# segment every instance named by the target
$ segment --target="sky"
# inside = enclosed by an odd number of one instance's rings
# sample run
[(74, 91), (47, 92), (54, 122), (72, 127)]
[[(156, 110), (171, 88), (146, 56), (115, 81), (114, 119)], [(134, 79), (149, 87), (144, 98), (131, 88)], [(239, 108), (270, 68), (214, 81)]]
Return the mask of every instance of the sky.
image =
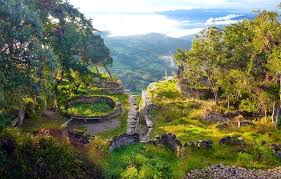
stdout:
[(82, 9), (86, 12), (91, 13), (96, 12), (155, 12), (160, 11), (180, 9), (201, 8), (227, 8), (244, 10), (263, 9), (272, 9), (276, 8), (281, 1), (279, 0), (69, 0), (69, 1)]
[(237, 21), (230, 19), (237, 16), (237, 14), (229, 14), (228, 16), (217, 18), (211, 18), (209, 19), (199, 27), (193, 27), (187, 28), (188, 24), (192, 24), (194, 22), (176, 20), (154, 13), (156, 12), (181, 9), (205, 8), (226, 9), (230, 9), (249, 12), (253, 10), (264, 9), (270, 9), (268, 10), (276, 9), (281, 0), (67, 0), (81, 11), (86, 14), (87, 17), (93, 19), (93, 24), (95, 28), (101, 31), (106, 31), (110, 33), (109, 36), (124, 36), (141, 35), (151, 33), (160, 33), (171, 37), (178, 38), (185, 36), (192, 35), (203, 30), (204, 26), (213, 25), (225, 25), (233, 23), (237, 23)]

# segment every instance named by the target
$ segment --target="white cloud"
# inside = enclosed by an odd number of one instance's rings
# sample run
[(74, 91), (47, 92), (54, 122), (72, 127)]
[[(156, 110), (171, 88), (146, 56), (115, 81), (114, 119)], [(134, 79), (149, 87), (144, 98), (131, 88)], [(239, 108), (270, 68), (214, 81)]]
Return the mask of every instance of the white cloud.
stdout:
[(102, 31), (110, 31), (110, 36), (122, 36), (141, 35), (151, 33), (159, 33), (176, 38), (188, 35), (194, 34), (202, 30), (202, 28), (186, 29), (182, 28), (182, 22), (166, 18), (165, 16), (150, 13), (148, 14), (105, 14), (95, 15), (93, 19), (96, 28)]
[(239, 22), (238, 20), (233, 20), (234, 18), (239, 17), (241, 16), (237, 14), (231, 14), (223, 17), (214, 18), (210, 18), (206, 21), (205, 25), (209, 26), (212, 25), (224, 25), (233, 24)]

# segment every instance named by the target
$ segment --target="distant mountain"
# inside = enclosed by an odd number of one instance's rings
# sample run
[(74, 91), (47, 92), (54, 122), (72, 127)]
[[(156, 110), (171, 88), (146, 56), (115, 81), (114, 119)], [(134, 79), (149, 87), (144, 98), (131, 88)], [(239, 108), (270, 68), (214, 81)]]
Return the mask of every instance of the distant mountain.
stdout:
[(177, 48), (185, 49), (190, 48), (191, 42), (190, 40), (179, 39), (170, 37), (160, 34), (154, 33), (150, 33), (152, 34), (134, 36), (124, 37), (104, 37), (106, 45), (111, 49), (111, 53), (114, 61), (111, 71), (122, 80), (126, 88), (134, 92), (139, 92), (143, 89), (150, 83), (158, 80), (162, 78), (165, 73), (165, 71), (169, 74), (171, 74), (175, 68), (173, 63), (172, 56)]
[(233, 20), (252, 19), (256, 16), (255, 15), (254, 13), (246, 13), (233, 10), (215, 9), (191, 9), (189, 10), (178, 10), (168, 11), (158, 12), (158, 14), (163, 15), (170, 18), (179, 20), (204, 22), (211, 18), (219, 18), (227, 16), (231, 14), (235, 14), (240, 16), (234, 17), (233, 16)]

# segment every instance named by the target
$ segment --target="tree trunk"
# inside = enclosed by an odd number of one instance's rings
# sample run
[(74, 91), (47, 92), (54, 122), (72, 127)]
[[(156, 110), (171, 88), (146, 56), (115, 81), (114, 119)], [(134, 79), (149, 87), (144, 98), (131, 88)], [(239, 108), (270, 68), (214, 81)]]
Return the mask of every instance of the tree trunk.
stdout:
[(100, 73), (97, 65), (95, 65), (95, 68), (98, 75), (100, 75)]
[(104, 68), (107, 72), (110, 77), (111, 80), (113, 80), (112, 74), (111, 73), (107, 67), (106, 65), (103, 66)]
[(47, 110), (47, 104), (45, 103), (48, 103), (44, 100), (43, 99), (41, 103), (42, 113), (45, 114)]
[(228, 105), (227, 103), (228, 106), (227, 111), (231, 110), (230, 109), (230, 96), (228, 95), (227, 101)]
[(18, 111), (18, 117), (19, 121), (18, 122), (18, 126), (22, 126), (25, 116), (25, 113), (24, 106), (21, 102), (20, 107)]
[(274, 101), (272, 113), (272, 123), (275, 123), (276, 109), (276, 101)]
[(275, 128), (278, 129), (280, 128), (279, 124), (280, 114), (280, 109), (278, 109), (276, 113), (276, 117)]

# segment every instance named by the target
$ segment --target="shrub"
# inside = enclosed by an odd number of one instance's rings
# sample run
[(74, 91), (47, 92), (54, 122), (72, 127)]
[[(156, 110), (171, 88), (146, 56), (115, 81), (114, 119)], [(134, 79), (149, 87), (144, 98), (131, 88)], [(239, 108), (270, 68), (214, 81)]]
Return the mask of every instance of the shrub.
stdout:
[(65, 144), (59, 142), (53, 138), (49, 137), (42, 137), (32, 136), (17, 129), (5, 129), (0, 136), (0, 158), (4, 158), (4, 161), (0, 162), (0, 171), (3, 178), (85, 178), (90, 177), (95, 178), (102, 177), (101, 172), (96, 166), (89, 162), (81, 156), (73, 149), (69, 146)]

